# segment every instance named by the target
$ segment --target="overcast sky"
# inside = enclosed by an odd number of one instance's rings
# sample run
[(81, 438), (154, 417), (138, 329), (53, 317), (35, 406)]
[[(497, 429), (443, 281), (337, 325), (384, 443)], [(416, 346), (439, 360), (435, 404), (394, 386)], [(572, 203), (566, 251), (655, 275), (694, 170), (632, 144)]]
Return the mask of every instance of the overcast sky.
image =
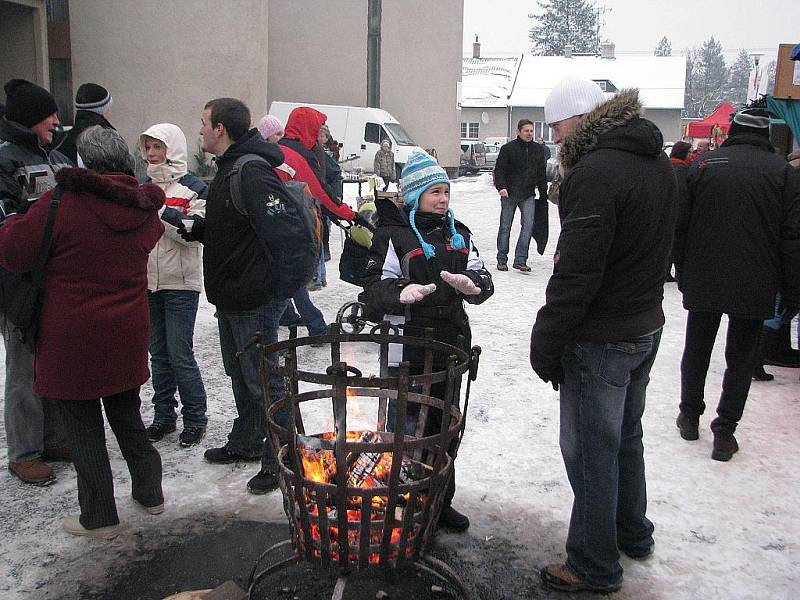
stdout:
[[(800, 43), (800, 0), (759, 0), (755, 2), (740, 0), (597, 0), (594, 5), (607, 9), (601, 18), (604, 23), (600, 38), (607, 38), (615, 43), (617, 53), (651, 53), (663, 35), (672, 43), (673, 55), (683, 54), (686, 48), (699, 46), (712, 35), (722, 44), (729, 65), (740, 49), (745, 49), (749, 52), (761, 52), (770, 57), (775, 57), (778, 43)], [(464, 53), (471, 53), (474, 36), (478, 34), (484, 54), (510, 52), (529, 52), (528, 32), (534, 21), (527, 14), (539, 12), (537, 0), (464, 0)]]

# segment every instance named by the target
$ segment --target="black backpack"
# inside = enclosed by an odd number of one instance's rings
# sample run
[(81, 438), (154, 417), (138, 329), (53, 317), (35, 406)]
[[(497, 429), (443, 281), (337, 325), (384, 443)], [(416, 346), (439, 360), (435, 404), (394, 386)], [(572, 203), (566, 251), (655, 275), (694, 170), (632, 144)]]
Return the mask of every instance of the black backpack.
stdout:
[[(318, 268), (321, 236), (321, 224), (317, 202), (310, 193), (307, 184), (295, 181), (282, 182), (278, 181), (285, 190), (283, 199), (286, 210), (275, 213), (271, 218), (276, 221), (272, 236), (268, 242), (268, 254), (270, 278), (270, 287), (275, 298), (282, 299), (291, 298), (297, 290), (306, 285), (311, 281)], [(264, 158), (256, 154), (245, 154), (236, 160), (229, 176), (231, 199), (236, 210), (245, 217), (249, 216), (242, 201), (241, 190), (242, 169), (245, 164), (255, 160), (267, 162)]]

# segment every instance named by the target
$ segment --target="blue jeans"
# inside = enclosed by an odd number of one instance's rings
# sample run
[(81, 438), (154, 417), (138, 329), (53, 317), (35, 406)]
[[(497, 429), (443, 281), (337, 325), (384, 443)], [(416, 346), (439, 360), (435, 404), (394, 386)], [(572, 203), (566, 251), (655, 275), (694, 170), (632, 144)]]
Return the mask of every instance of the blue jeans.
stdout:
[(591, 584), (606, 585), (618, 582), (622, 576), (618, 547), (633, 550), (648, 549), (653, 543), (653, 524), (646, 517), (647, 501), (641, 423), (650, 371), (656, 356), (661, 336), (660, 332), (621, 342), (605, 343), (572, 343), (567, 345), (562, 360), (565, 376), (560, 393), (560, 446), (568, 477), (575, 497), (566, 545), (568, 567)]
[(148, 298), (151, 328), (149, 349), (151, 357), (154, 415), (153, 423), (173, 424), (177, 421), (176, 409), (178, 405), (175, 394), (179, 393), (182, 406), (183, 427), (194, 426), (205, 428), (207, 423), (206, 408), (207, 401), (205, 388), (193, 351), (193, 336), (200, 292), (188, 290), (161, 290), (156, 292), (148, 292)]
[[(240, 355), (235, 355), (260, 331), (265, 344), (276, 343), (279, 320), (286, 307), (288, 300), (273, 299), (256, 308), (240, 311), (217, 311), (221, 353), (226, 374), (230, 377), (238, 415), (228, 436), (227, 448), (236, 454), (253, 457), (262, 456), (262, 462), (265, 466), (274, 465), (275, 459), (270, 443), (265, 444), (266, 424), (259, 370), (261, 357), (260, 350), (253, 345)], [(270, 379), (269, 393), (272, 401), (283, 399), (285, 395), (283, 379), (274, 377)], [(278, 360), (274, 353), (267, 358), (272, 361)]]
[(523, 199), (516, 199), (509, 197), (501, 198), (501, 205), (500, 224), (497, 237), (497, 264), (507, 264), (510, 234), (516, 211), (518, 207), (521, 215), (521, 224), (519, 237), (515, 249), (514, 264), (523, 264), (527, 261), (534, 223), (534, 211), (535, 207), (534, 196)]
[(318, 285), (327, 285), (326, 271), (325, 260), (325, 253), (324, 248), (321, 244), (319, 262), (317, 267), (317, 271), (313, 279), (313, 282)]
[(292, 298), (295, 306), (310, 336), (323, 335), (328, 332), (328, 327), (323, 314), (313, 303), (310, 297), (308, 289), (303, 285), (297, 291)]

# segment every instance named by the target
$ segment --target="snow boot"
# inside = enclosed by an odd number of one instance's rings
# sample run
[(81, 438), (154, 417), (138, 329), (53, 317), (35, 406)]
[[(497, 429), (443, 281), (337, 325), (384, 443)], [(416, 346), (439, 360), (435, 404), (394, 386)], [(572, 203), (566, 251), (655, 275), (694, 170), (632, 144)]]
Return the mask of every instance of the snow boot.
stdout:
[(681, 437), (685, 440), (692, 441), (699, 439), (699, 417), (692, 417), (680, 412), (676, 420), (676, 424), (680, 432)]

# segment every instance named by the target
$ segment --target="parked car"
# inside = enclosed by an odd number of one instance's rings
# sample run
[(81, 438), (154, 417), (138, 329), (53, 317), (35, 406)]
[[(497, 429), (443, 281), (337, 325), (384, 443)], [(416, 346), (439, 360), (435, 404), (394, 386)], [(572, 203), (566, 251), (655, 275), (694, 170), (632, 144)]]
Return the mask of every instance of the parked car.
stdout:
[(486, 152), (486, 164), (483, 170), (493, 170), (495, 166), (496, 160), (500, 150), (501, 144), (485, 144)]
[(471, 140), (461, 140), (461, 153), (459, 169), (459, 176), (470, 174), (477, 174), (486, 166), (486, 147), (482, 142)]

